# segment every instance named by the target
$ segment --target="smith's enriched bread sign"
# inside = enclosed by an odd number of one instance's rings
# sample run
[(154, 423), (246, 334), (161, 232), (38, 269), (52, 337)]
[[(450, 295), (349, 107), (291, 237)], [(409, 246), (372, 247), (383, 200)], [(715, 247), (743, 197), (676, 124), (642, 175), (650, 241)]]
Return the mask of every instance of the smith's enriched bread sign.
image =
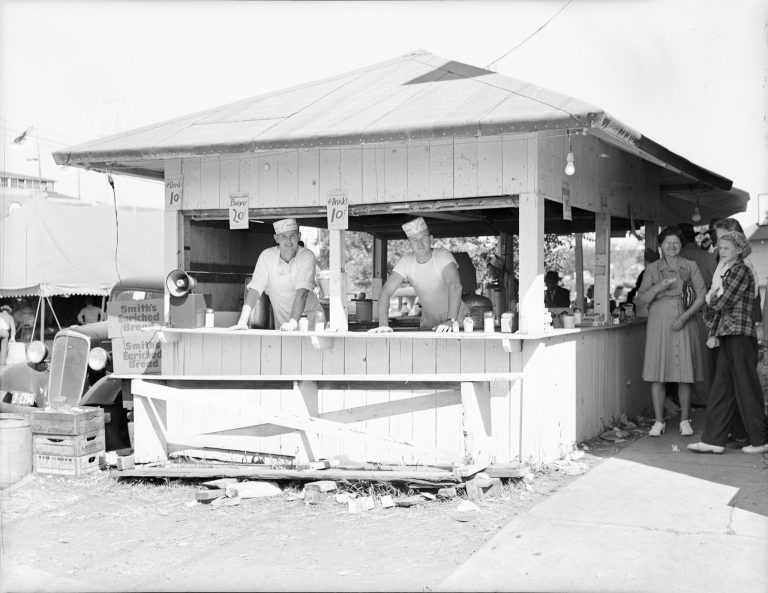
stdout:
[(110, 302), (107, 307), (108, 325), (108, 334), (112, 344), (114, 373), (141, 374), (159, 374), (161, 370), (161, 346), (154, 338), (153, 332), (144, 328), (161, 326), (163, 321), (163, 299), (149, 299), (137, 301), (131, 300)]

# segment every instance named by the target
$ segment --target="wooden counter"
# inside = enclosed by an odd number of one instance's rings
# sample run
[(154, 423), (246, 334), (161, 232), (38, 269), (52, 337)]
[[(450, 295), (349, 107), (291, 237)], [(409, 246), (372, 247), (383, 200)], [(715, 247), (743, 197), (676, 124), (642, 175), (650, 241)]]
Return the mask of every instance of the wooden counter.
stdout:
[(288, 332), (253, 330), (153, 328), (162, 343), (162, 375), (121, 376), (133, 380), (132, 391), (137, 398), (137, 432), (150, 433), (157, 457), (190, 444), (292, 455), (310, 446), (305, 436), (315, 430), (314, 455), (327, 456), (342, 453), (359, 460), (442, 460), (482, 455), (498, 462), (552, 460), (571, 449), (576, 442), (591, 438), (623, 413), (635, 413), (648, 404), (647, 386), (640, 380), (646, 323), (643, 319), (619, 325), (556, 330), (540, 334), (399, 332), (385, 333), (347, 332)]

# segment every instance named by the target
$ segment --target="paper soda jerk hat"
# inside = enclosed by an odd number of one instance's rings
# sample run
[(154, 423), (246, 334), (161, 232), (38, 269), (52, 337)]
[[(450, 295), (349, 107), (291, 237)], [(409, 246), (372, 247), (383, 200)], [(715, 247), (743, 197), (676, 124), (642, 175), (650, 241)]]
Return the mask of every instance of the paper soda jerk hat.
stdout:
[(273, 223), (275, 234), (280, 234), (296, 230), (299, 228), (296, 219), (288, 218), (277, 221)]
[(402, 227), (407, 237), (411, 237), (418, 234), (425, 232), (430, 232), (425, 221), (422, 217), (419, 217), (407, 223), (402, 225)]

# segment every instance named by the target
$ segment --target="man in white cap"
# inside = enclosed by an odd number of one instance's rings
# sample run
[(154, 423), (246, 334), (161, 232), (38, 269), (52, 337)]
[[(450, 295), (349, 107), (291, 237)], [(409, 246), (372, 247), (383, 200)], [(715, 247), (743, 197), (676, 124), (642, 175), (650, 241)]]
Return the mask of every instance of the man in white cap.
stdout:
[(388, 325), (389, 302), (393, 294), (403, 281), (407, 281), (413, 286), (422, 308), (420, 327), (433, 329), (438, 332), (452, 332), (454, 321), (461, 322), (465, 311), (462, 301), (462, 287), (456, 261), (452, 254), (444, 248), (432, 248), (432, 237), (424, 219), (420, 217), (402, 225), (413, 252), (404, 255), (398, 262), (382, 288), (379, 300), (379, 327), (368, 331), (375, 332), (393, 331)]
[(285, 331), (293, 331), (297, 329), (300, 316), (305, 314), (314, 316), (322, 308), (314, 292), (316, 263), (314, 253), (299, 244), (301, 237), (297, 221), (292, 218), (277, 221), (273, 224), (276, 247), (265, 249), (258, 258), (251, 281), (247, 285), (248, 290), (238, 323), (230, 329), (247, 329), (251, 313), (262, 293), (268, 293), (273, 311), (276, 328)]

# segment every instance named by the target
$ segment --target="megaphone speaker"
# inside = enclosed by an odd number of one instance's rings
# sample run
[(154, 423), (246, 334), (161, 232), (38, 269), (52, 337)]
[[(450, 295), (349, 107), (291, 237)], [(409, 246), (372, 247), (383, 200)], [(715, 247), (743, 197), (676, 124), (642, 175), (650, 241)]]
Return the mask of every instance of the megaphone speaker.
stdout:
[(172, 297), (182, 297), (190, 293), (197, 283), (195, 279), (182, 270), (177, 269), (170, 272), (166, 278), (166, 286), (169, 292)]

